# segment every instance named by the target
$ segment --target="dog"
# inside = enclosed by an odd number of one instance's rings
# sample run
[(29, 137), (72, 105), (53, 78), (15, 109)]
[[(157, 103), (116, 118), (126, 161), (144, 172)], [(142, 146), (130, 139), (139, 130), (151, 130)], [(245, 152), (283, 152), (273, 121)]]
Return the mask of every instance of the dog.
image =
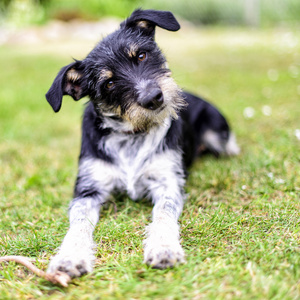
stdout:
[(108, 201), (110, 196), (117, 192), (125, 192), (133, 200), (144, 198), (151, 199), (153, 204), (152, 221), (146, 228), (144, 244), (144, 262), (154, 268), (164, 269), (185, 262), (185, 255), (179, 239), (180, 235), (178, 219), (182, 211), (185, 198), (184, 188), (188, 167), (199, 154), (208, 151), (216, 155), (235, 155), (240, 151), (226, 120), (213, 105), (202, 99), (181, 90), (172, 78), (165, 58), (154, 39), (156, 26), (169, 31), (177, 31), (181, 27), (171, 12), (139, 9), (133, 12), (130, 17), (120, 24), (120, 28), (103, 39), (95, 47), (84, 60), (76, 60), (61, 69), (46, 95), (47, 100), (56, 113), (61, 109), (63, 95), (69, 95), (76, 101), (86, 96), (90, 97), (83, 116), (82, 129), (82, 140), (78, 174), (74, 191), (74, 198), (71, 202), (69, 209), (70, 226), (58, 252), (51, 260), (48, 269), (49, 273), (60, 271), (76, 277), (92, 271), (94, 262), (94, 249), (93, 232), (99, 217), (101, 207)]

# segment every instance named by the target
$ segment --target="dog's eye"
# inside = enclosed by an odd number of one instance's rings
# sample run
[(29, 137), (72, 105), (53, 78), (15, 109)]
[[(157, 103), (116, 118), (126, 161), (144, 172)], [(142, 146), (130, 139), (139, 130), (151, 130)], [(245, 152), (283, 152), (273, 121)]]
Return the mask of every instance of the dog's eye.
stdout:
[(108, 81), (106, 84), (106, 88), (109, 89), (113, 88), (115, 84), (114, 81), (110, 80), (112, 81)]
[(138, 60), (140, 61), (144, 61), (147, 57), (147, 56), (146, 52), (141, 52), (138, 56)]

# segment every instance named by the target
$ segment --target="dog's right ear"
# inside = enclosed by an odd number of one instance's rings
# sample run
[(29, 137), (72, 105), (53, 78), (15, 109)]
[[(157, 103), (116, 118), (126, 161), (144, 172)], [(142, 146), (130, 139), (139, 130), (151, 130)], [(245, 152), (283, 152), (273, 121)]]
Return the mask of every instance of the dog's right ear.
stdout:
[(84, 67), (82, 61), (76, 61), (62, 68), (58, 74), (49, 90), (46, 95), (47, 100), (55, 112), (59, 111), (61, 107), (63, 95), (69, 95), (76, 101), (82, 98), (88, 94), (87, 89), (87, 81), (84, 75)]
[(167, 11), (148, 10), (136, 9), (131, 15), (128, 19), (121, 23), (121, 27), (129, 27), (138, 28), (150, 36), (154, 36), (156, 26), (171, 31), (179, 31), (180, 27), (179, 23), (171, 12)]

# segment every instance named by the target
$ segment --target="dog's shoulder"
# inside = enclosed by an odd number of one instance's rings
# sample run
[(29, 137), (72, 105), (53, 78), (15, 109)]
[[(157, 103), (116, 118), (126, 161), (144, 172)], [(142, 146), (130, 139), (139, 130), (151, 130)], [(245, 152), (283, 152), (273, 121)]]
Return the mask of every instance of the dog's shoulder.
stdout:
[(107, 136), (111, 132), (109, 128), (103, 128), (102, 124), (103, 120), (96, 114), (93, 104), (89, 101), (86, 106), (83, 116), (82, 125), (82, 135), (81, 146), (80, 159), (84, 157), (88, 157), (99, 158), (112, 163), (112, 157), (106, 152), (102, 149), (99, 149), (99, 142)]
[(181, 148), (183, 138), (183, 120), (179, 113), (177, 120), (176, 118), (171, 121), (171, 124), (164, 138), (164, 144), (166, 149), (176, 150), (180, 150)]

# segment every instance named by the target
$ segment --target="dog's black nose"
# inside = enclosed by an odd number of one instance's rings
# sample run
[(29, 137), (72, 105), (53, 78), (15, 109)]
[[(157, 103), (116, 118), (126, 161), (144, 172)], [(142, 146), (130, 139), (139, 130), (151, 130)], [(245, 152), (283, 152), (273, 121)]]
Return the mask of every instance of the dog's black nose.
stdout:
[(155, 88), (151, 90), (144, 96), (140, 95), (140, 99), (138, 101), (139, 104), (144, 108), (151, 110), (155, 110), (160, 107), (163, 103), (163, 94), (160, 88)]

